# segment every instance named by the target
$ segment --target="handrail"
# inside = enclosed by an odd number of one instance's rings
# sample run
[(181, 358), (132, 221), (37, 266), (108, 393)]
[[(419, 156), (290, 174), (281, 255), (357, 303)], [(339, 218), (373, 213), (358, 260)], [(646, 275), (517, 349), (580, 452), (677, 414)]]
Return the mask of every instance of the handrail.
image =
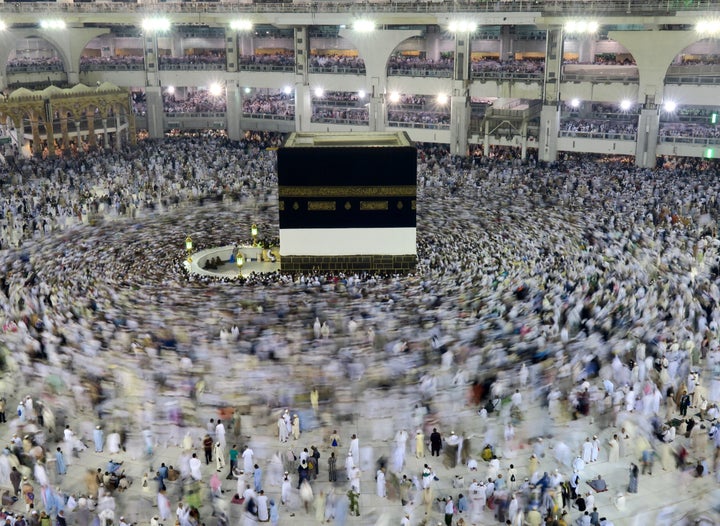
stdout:
[(294, 120), (295, 116), (293, 115), (272, 114), (250, 113), (243, 113), (241, 118), (249, 119), (272, 120), (276, 120), (289, 121)]
[(336, 66), (308, 66), (309, 73), (322, 74), (350, 74), (363, 75), (367, 73), (364, 67)]
[(447, 130), (451, 127), (449, 123), (431, 123), (411, 122), (389, 121), (386, 123), (391, 127), (410, 128), (433, 129)]
[(132, 14), (186, 13), (190, 14), (205, 13), (331, 13), (344, 14), (360, 8), (367, 13), (476, 13), (507, 12), (540, 13), (550, 16), (587, 15), (591, 14), (654, 15), (717, 10), (717, 4), (712, 0), (698, 0), (691, 2), (683, 0), (590, 0), (579, 2), (575, 0), (464, 0), (443, 1), (413, 0), (358, 1), (352, 2), (347, 0), (329, 1), (319, 1), (276, 3), (258, 1), (230, 2), (82, 2), (74, 3), (46, 2), (0, 3), (0, 14), (26, 13), (63, 14), (123, 13)]
[(683, 84), (706, 85), (711, 85), (720, 84), (720, 76), (713, 76), (698, 75), (694, 76), (669, 76), (665, 77), (665, 84)]
[(312, 123), (334, 124), (355, 125), (359, 125), (366, 126), (370, 123), (368, 119), (363, 120), (361, 119), (346, 119), (327, 117), (317, 117), (313, 116), (311, 119)]
[(519, 72), (496, 70), (494, 71), (472, 71), (471, 76), (472, 79), (485, 80), (510, 80), (533, 81), (542, 81), (544, 74), (543, 72)]
[(698, 137), (676, 136), (658, 136), (658, 143), (667, 143), (690, 144), (706, 146), (720, 146), (720, 137)]
[(560, 137), (575, 138), (585, 138), (609, 140), (637, 141), (637, 133), (621, 133), (599, 132), (585, 132), (565, 130), (560, 130), (559, 135)]
[(447, 78), (451, 77), (453, 70), (451, 69), (425, 69), (418, 67), (414, 68), (387, 68), (387, 76), (399, 76), (422, 77)]

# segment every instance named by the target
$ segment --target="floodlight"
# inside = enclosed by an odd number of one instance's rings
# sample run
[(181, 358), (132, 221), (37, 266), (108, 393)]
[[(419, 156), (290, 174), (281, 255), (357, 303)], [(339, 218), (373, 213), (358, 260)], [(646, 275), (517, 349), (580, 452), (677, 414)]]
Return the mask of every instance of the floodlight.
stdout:
[(358, 93), (358, 98), (361, 99), (365, 99), (366, 95), (366, 94), (365, 90), (359, 90)]
[(64, 21), (59, 19), (47, 19), (40, 21), (40, 26), (42, 29), (53, 30), (61, 30), (66, 28), (66, 25)]
[(626, 99), (625, 99), (620, 102), (620, 109), (623, 111), (627, 111), (632, 107), (632, 103), (630, 100)]
[(389, 95), (389, 101), (392, 103), (397, 103), (399, 102), (401, 98), (399, 93), (397, 92), (391, 92)]
[(463, 21), (456, 21), (450, 22), (448, 28), (450, 32), (457, 33), (471, 33), (475, 32), (477, 28), (477, 24), (475, 22)]
[(700, 21), (696, 24), (695, 29), (697, 33), (706, 34), (717, 34), (720, 30), (720, 20), (712, 20), (704, 20)]
[(444, 93), (441, 93), (437, 95), (436, 100), (439, 105), (445, 105), (448, 103), (449, 99), (448, 95)]
[(223, 90), (223, 87), (218, 83), (214, 83), (209, 86), (209, 92), (211, 96), (217, 97), (221, 95)]
[(249, 31), (253, 29), (253, 21), (246, 19), (237, 19), (239, 20), (234, 20), (230, 22), (230, 26), (231, 30), (236, 31)]
[(596, 33), (599, 29), (600, 25), (597, 21), (579, 20), (571, 20), (565, 23), (564, 28), (566, 33), (575, 34), (591, 34)]
[(375, 30), (375, 24), (373, 21), (365, 19), (356, 20), (353, 24), (353, 29), (358, 32), (371, 32)]
[(286, 95), (290, 95), (292, 92), (292, 87), (288, 86), (285, 86), (283, 89), (283, 93)]
[(166, 90), (167, 94), (172, 95), (175, 93), (175, 89), (174, 86), (167, 86)]
[(7, 29), (7, 26), (5, 22), (4, 21), (0, 21), (0, 31)]
[(314, 94), (316, 98), (322, 98), (324, 94), (324, 90), (320, 87), (316, 87), (314, 91)]
[(142, 27), (144, 31), (149, 32), (166, 32), (170, 30), (171, 26), (170, 20), (166, 18), (156, 17), (151, 18), (147, 18), (142, 21)]
[(580, 101), (578, 98), (573, 98), (570, 102), (570, 106), (573, 108), (579, 108), (581, 102)]
[(251, 88), (249, 87), (245, 87), (244, 89), (244, 93), (247, 94), (251, 93)]
[(669, 100), (664, 102), (663, 108), (665, 112), (670, 113), (674, 112), (677, 108), (677, 104), (675, 101)]

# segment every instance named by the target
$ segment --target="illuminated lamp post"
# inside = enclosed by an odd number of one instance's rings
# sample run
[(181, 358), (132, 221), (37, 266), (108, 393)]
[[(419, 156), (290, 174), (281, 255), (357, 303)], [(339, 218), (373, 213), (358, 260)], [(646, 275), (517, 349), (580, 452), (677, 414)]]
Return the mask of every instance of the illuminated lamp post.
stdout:
[(193, 244), (191, 236), (187, 236), (185, 242), (185, 246), (187, 253), (187, 260), (188, 262), (192, 262), (192, 258), (191, 256), (193, 248)]
[(252, 245), (253, 247), (257, 246), (257, 244), (258, 228), (256, 224), (252, 224), (251, 229)]

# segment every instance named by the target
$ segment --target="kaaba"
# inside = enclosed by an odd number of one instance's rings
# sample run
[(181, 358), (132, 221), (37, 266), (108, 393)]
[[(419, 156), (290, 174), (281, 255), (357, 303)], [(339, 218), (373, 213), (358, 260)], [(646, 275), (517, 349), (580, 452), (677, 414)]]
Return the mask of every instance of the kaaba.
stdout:
[(287, 272), (304, 272), (309, 271), (403, 273), (412, 272), (416, 266), (416, 233), (417, 153), (415, 147), (405, 132), (391, 133), (297, 133), (291, 134), (277, 153), (280, 245), (281, 270)]

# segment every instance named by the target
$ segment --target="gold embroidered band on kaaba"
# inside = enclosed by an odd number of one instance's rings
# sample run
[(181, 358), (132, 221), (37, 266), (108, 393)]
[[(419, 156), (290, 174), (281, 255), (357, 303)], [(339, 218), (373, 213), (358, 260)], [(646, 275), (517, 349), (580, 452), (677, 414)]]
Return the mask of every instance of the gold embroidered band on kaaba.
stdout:
[(278, 193), (280, 198), (290, 197), (311, 198), (316, 198), (357, 197), (361, 198), (374, 197), (415, 197), (417, 193), (417, 187), (414, 185), (390, 185), (386, 186), (279, 186)]

